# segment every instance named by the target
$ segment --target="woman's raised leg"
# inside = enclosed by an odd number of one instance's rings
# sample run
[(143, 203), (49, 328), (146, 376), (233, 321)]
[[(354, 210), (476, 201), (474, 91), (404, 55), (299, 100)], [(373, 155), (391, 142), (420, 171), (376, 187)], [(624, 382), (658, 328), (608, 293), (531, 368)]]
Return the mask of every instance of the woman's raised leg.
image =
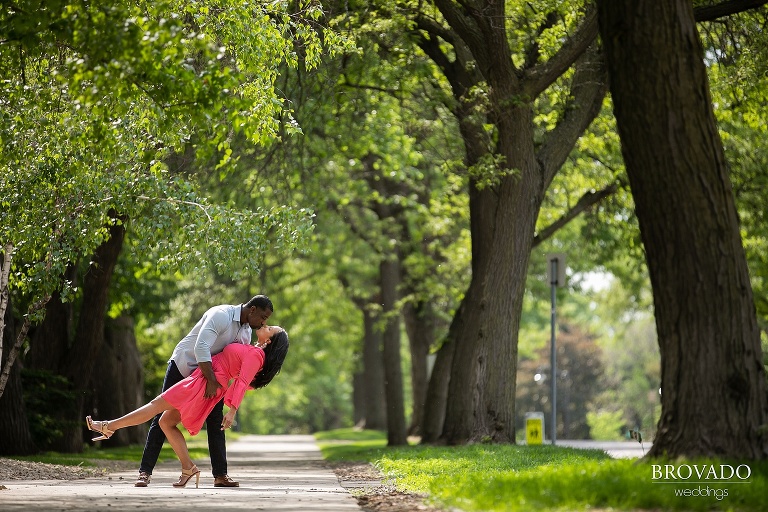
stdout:
[(91, 420), (104, 426), (105, 429), (113, 432), (119, 429), (137, 425), (147, 422), (162, 412), (172, 408), (172, 406), (162, 397), (158, 396), (149, 403), (123, 416), (116, 419), (105, 421), (101, 421)]

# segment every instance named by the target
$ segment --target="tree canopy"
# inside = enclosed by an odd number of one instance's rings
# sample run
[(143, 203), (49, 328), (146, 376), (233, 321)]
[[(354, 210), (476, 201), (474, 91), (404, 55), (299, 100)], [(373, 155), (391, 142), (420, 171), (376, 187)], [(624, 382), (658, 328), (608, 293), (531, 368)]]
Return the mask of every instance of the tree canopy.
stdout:
[[(546, 252), (568, 252), (569, 288), (558, 292), (571, 341), (567, 359), (587, 369), (588, 382), (605, 367), (619, 375), (601, 395), (585, 385), (564, 428), (584, 434), (587, 420), (606, 433), (622, 422), (649, 425), (658, 411), (658, 354), (649, 348), (656, 334), (650, 324), (653, 304), (645, 244), (613, 114), (595, 5), (590, 2), (510, 1), (286, 2), (101, 2), (38, 0), (3, 5), (0, 17), (0, 237), (15, 316), (37, 321), (43, 315), (76, 315), (87, 286), (82, 277), (104, 265), (98, 253), (120, 234), (108, 312), (133, 316), (151, 389), (174, 342), (212, 301), (236, 303), (255, 292), (266, 292), (276, 301), (275, 321), (289, 329), (293, 343), (284, 384), (244, 401), (243, 427), (262, 430), (330, 428), (366, 412), (351, 395), (393, 407), (392, 442), (405, 442), (401, 407), (426, 442), (515, 441), (515, 423), (525, 411), (515, 410), (515, 377), (529, 379), (547, 336)], [(694, 18), (718, 21), (697, 25), (729, 171), (761, 327), (765, 333), (765, 227), (763, 117), (765, 78), (765, 10), (721, 18), (760, 2), (692, 2)], [(589, 275), (609, 276), (614, 286), (595, 292), (585, 284)], [(671, 212), (663, 221), (679, 231), (689, 227)], [(623, 342), (641, 335), (630, 356), (621, 357)], [(525, 380), (520, 389), (529, 405), (537, 387)], [(75, 300), (76, 306), (64, 313), (59, 302)], [(637, 407), (617, 407), (620, 401), (638, 402)], [(268, 426), (258, 415), (276, 418)]]
[[(160, 249), (160, 263), (226, 266), (233, 270), (257, 270), (262, 233), (272, 232), (271, 247), (292, 246), (307, 234), (309, 213), (285, 208), (258, 212), (236, 211), (209, 203), (195, 185), (167, 168), (166, 158), (190, 145), (202, 152), (218, 152), (224, 164), (229, 153), (227, 146), (233, 128), (241, 130), (251, 141), (265, 141), (275, 137), (278, 116), (284, 106), (273, 85), (280, 64), (299, 65), (295, 43), (303, 45), (302, 64), (314, 66), (322, 49), (319, 38), (300, 15), (316, 16), (317, 8), (291, 16), (276, 4), (189, 5), (170, 2), (125, 3), (55, 2), (19, 2), (3, 8), (2, 122), (3, 211), (14, 214), (4, 216), (2, 241), (14, 243), (18, 260), (40, 262), (47, 246), (57, 253), (48, 263), (58, 265), (48, 276), (60, 275), (60, 267), (95, 249), (115, 215), (133, 222), (146, 241), (142, 249)], [(246, 245), (239, 237), (226, 236), (233, 229), (252, 234)], [(170, 229), (178, 229), (179, 237), (167, 237)], [(243, 40), (254, 46), (243, 48)]]
[[(221, 173), (231, 154), (229, 142), (235, 132), (258, 144), (275, 139), (280, 117), (290, 111), (273, 85), (281, 65), (315, 67), (325, 50), (338, 51), (345, 43), (331, 31), (318, 32), (311, 24), (321, 13), (318, 4), (298, 3), (296, 12), (279, 3), (267, 3), (97, 2), (43, 0), (6, 3), (0, 12), (0, 111), (0, 208), (3, 220), (0, 233), (6, 260), (13, 261), (8, 284), (38, 308), (56, 291), (66, 299), (72, 291), (64, 278), (66, 268), (86, 258), (107, 239), (110, 226), (123, 225), (138, 234), (132, 246), (142, 258), (151, 258), (162, 269), (213, 269), (236, 277), (257, 271), (265, 250), (289, 251), (305, 244), (312, 227), (312, 210), (279, 205), (258, 209), (233, 208), (227, 203), (213, 203), (197, 185), (169, 165), (174, 155), (191, 153), (214, 158)], [(289, 133), (299, 131), (292, 122), (286, 124)]]

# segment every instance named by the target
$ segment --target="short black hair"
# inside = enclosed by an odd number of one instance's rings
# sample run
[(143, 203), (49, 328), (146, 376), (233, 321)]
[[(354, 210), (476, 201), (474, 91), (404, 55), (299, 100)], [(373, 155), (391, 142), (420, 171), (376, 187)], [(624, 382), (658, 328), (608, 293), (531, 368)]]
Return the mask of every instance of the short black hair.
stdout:
[(245, 305), (247, 308), (254, 307), (254, 306), (264, 310), (268, 310), (274, 313), (274, 309), (272, 301), (266, 295), (260, 294), (251, 298)]

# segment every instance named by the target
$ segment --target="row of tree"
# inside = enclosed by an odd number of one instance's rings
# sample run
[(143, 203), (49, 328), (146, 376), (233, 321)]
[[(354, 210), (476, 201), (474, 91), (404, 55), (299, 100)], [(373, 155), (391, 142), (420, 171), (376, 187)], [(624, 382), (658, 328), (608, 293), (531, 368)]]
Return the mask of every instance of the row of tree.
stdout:
[[(629, 3), (436, 2), (348, 2), (328, 5), (322, 18), (308, 6), (288, 4), (284, 13), (231, 1), (220, 11), (167, 4), (149, 8), (149, 17), (73, 3), (61, 12), (45, 11), (65, 32), (51, 34), (48, 45), (30, 45), (22, 30), (41, 14), (18, 7), (3, 11), (11, 26), (18, 21), (20, 36), (7, 37), (19, 57), (7, 67), (21, 112), (24, 87), (66, 92), (69, 101), (50, 103), (38, 92), (33, 105), (63, 128), (58, 141), (46, 138), (48, 124), (3, 124), (4, 155), (4, 217), (2, 238), (11, 241), (3, 262), (13, 261), (16, 319), (43, 298), (47, 316), (29, 339), (28, 365), (64, 375), (75, 396), (94, 387), (95, 355), (103, 344), (103, 320), (109, 304), (122, 304), (126, 311), (144, 314), (135, 282), (146, 284), (155, 268), (192, 261), (210, 264), (221, 283), (247, 297), (249, 288), (281, 288), (281, 295), (310, 308), (333, 308), (319, 296), (311, 303), (287, 292), (293, 287), (331, 277), (359, 312), (355, 328), (347, 317), (291, 334), (331, 342), (340, 325), (363, 339), (359, 348), (334, 342), (336, 352), (360, 354), (354, 384), (355, 418), (372, 428), (386, 427), (390, 444), (404, 444), (409, 430), (428, 442), (515, 442), (515, 380), (530, 272), (536, 274), (535, 250), (559, 243), (552, 236), (580, 215), (601, 262), (626, 275), (627, 242), (645, 250), (653, 291), (662, 364), (662, 415), (653, 454), (766, 457), (768, 442), (761, 432), (768, 411), (757, 321), (731, 184), (715, 120), (705, 67), (727, 70), (715, 57), (736, 59), (753, 38), (765, 13), (734, 16), (763, 2), (736, 1), (696, 8), (680, 0), (661, 6), (642, 1), (643, 16), (625, 12)], [(123, 42), (126, 54), (104, 54), (103, 41), (62, 45), (70, 12), (92, 14), (73, 18), (123, 27), (148, 48)], [(412, 420), (407, 429), (401, 355), (401, 317), (409, 343)], [(321, 47), (351, 49), (338, 34), (353, 34), (358, 47), (316, 66)], [(30, 165), (24, 160), (25, 136), (51, 150)], [(606, 95), (610, 84), (626, 170), (624, 178)], [(122, 291), (113, 278), (127, 233), (133, 256), (123, 261)], [(694, 21), (719, 20), (727, 30), (708, 25), (706, 55)], [(84, 410), (94, 405), (79, 399), (71, 412), (71, 440)], [(311, 249), (289, 264), (282, 251), (303, 243)], [(312, 205), (315, 231), (309, 235), (307, 210), (275, 207), (281, 204)], [(605, 232), (633, 218), (630, 189), (640, 229)], [(38, 74), (27, 72), (31, 49), (37, 51)], [(18, 387), (10, 398), (16, 414), (23, 403)], [(18, 417), (0, 412), (0, 425), (18, 424)], [(64, 282), (78, 287), (77, 302), (70, 302)], [(24, 327), (6, 328), (22, 343)], [(716, 404), (717, 419), (698, 420)], [(99, 180), (119, 178), (109, 193)], [(435, 368), (428, 373), (427, 354), (436, 352)], [(61, 236), (70, 228), (89, 242)], [(302, 315), (292, 304), (283, 319)], [(38, 275), (52, 278), (48, 285), (35, 284)], [(277, 111), (278, 89), (287, 102)], [(99, 32), (87, 24), (76, 33)], [(67, 140), (81, 141), (65, 153)], [(761, 73), (733, 64), (744, 73)]]
[[(272, 251), (292, 250), (304, 241), (311, 230), (311, 212), (301, 208), (233, 209), (225, 202), (213, 203), (172, 166), (185, 156), (209, 157), (215, 153), (223, 164), (231, 153), (227, 143), (233, 130), (255, 143), (275, 137), (276, 115), (284, 109), (274, 88), (278, 67), (299, 64), (294, 45), (303, 45), (302, 65), (316, 66), (324, 47), (309, 23), (322, 12), (306, 2), (290, 13), (278, 5), (234, 2), (195, 6), (172, 0), (160, 2), (106, 2), (30, 0), (4, 4), (0, 12), (2, 97), (0, 177), (2, 258), (9, 271), (3, 274), (2, 338), (3, 370), (0, 388), (6, 403), (0, 421), (7, 430), (6, 449), (30, 450), (31, 442), (24, 415), (19, 373), (11, 371), (29, 332), (30, 367), (64, 376), (74, 403), (65, 413), (63, 449), (82, 449), (80, 419), (85, 407), (85, 390), (93, 387), (98, 354), (104, 345), (104, 322), (110, 303), (107, 295), (128, 230), (136, 234), (130, 247), (145, 266), (155, 262), (159, 272), (177, 269), (227, 269), (234, 278), (257, 270), (268, 243)], [(342, 49), (343, 41), (329, 37), (324, 48)], [(251, 234), (247, 237), (232, 236), (233, 229)]]

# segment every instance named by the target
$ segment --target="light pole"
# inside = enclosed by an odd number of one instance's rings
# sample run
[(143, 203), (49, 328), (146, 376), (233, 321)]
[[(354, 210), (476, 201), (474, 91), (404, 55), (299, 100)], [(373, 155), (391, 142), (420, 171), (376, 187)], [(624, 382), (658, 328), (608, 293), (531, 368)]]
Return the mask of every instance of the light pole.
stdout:
[(551, 288), (551, 350), (550, 354), (551, 382), (551, 441), (552, 445), (556, 445), (556, 412), (557, 382), (556, 333), (556, 287), (565, 285), (565, 254), (559, 253), (554, 253), (547, 256), (549, 264), (548, 267), (548, 275)]

